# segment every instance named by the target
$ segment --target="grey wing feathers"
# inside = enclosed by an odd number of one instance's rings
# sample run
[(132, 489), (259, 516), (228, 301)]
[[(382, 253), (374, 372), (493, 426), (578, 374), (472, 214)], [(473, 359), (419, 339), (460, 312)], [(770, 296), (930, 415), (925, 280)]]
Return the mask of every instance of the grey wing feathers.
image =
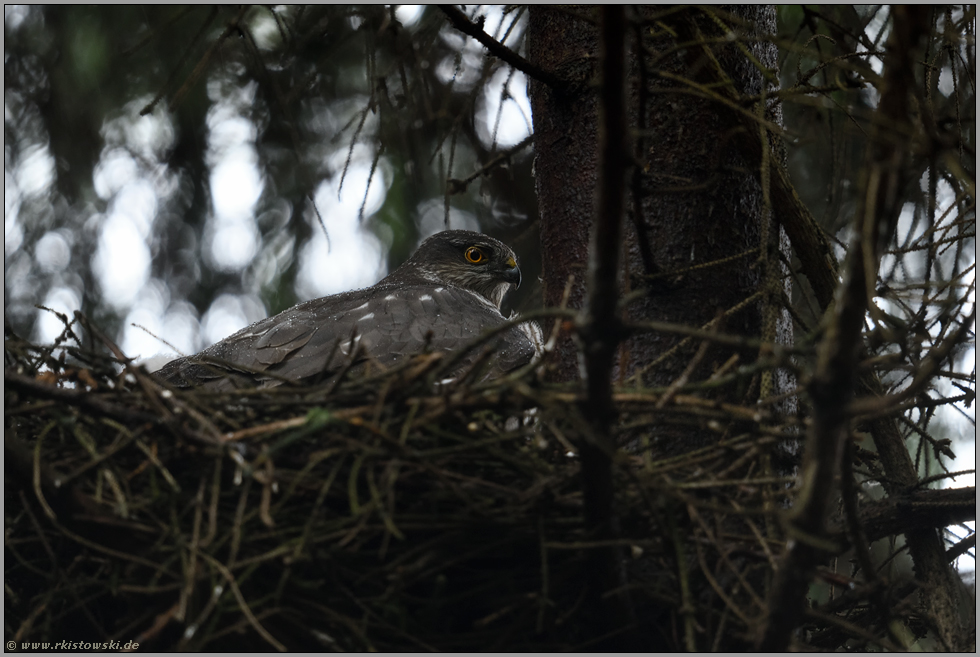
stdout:
[[(206, 385), (211, 388), (225, 389), (248, 385), (277, 385), (281, 379), (300, 380), (320, 375), (328, 377), (346, 364), (359, 344), (362, 353), (388, 367), (406, 356), (419, 353), (427, 343), (436, 351), (454, 352), (505, 320), (496, 308), (473, 293), (454, 287), (382, 286), (307, 302), (250, 326), (196, 355), (174, 361), (160, 370), (159, 375), (178, 386)], [(498, 337), (498, 357), (493, 360), (492, 374), (498, 375), (529, 362), (535, 354), (535, 346), (524, 331), (514, 328)]]

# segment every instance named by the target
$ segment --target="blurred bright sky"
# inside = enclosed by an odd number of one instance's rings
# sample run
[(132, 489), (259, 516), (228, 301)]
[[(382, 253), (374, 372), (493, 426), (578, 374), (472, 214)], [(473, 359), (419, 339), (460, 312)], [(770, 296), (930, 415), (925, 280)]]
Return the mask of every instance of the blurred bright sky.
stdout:
[[(85, 226), (99, 229), (98, 247), (92, 257), (101, 295), (127, 316), (121, 347), (129, 357), (148, 358), (164, 353), (191, 354), (268, 315), (257, 294), (220, 295), (201, 317), (190, 303), (170, 299), (166, 283), (150, 277), (150, 241), (160, 202), (178, 190), (174, 173), (159, 163), (175, 136), (169, 117), (162, 108), (141, 118), (139, 111), (150, 99), (136, 98), (102, 127), (105, 146), (94, 173), (95, 192), (106, 202), (106, 211), (89, 218)], [(213, 79), (207, 89), (213, 104), (207, 119), (212, 212), (204, 233), (203, 256), (211, 267), (228, 272), (243, 272), (259, 257), (257, 290), (274, 276), (277, 261), (290, 253), (259, 254), (259, 232), (255, 210), (265, 185), (255, 146), (257, 127), (247, 118), (256, 90), (254, 84), (238, 89)], [(329, 218), (327, 237), (313, 216), (313, 239), (300, 246), (296, 293), (302, 300), (371, 285), (386, 274), (386, 246), (362, 225), (360, 214), (374, 152), (366, 145), (356, 147), (341, 190), (339, 186), (348, 148), (342, 143), (330, 159), (333, 176), (321, 182), (314, 196), (320, 215)], [(485, 145), (503, 149), (517, 144), (531, 133), (531, 114), (524, 75), (504, 67), (493, 76), (477, 105), (478, 132)], [(45, 145), (27, 152), (14, 172), (5, 171), (5, 253), (8, 257), (21, 248), (23, 234), (18, 222), (19, 200), (47, 193), (54, 180), (54, 161)], [(975, 406), (939, 407), (937, 419), (961, 434), (953, 471), (975, 468)], [(483, 65), (484, 47), (454, 30), (445, 30), (441, 37), (464, 51), (457, 71), (451, 59), (436, 70), (447, 79), (455, 75), (460, 91), (474, 84)], [(47, 272), (60, 272), (70, 267), (71, 233), (59, 229), (48, 233), (35, 245), (35, 261)], [(368, 189), (364, 211), (366, 216), (380, 208), (391, 183), (390, 164), (382, 158)], [(69, 285), (54, 287), (39, 303), (69, 316), (82, 305), (78, 291)], [(423, 238), (443, 228), (443, 204), (434, 201), (420, 208), (417, 220)], [(64, 327), (51, 313), (40, 311), (34, 341), (51, 343)], [(485, 31), (500, 37), (503, 7), (487, 6), (478, 11), (486, 16)], [(868, 37), (882, 43), (887, 36), (883, 7), (867, 27)], [(480, 229), (473, 215), (453, 209), (450, 222), (453, 228)], [(399, 6), (395, 16), (408, 27), (421, 17), (421, 6)], [(940, 182), (939, 213), (954, 201), (952, 191)], [(939, 88), (944, 95), (953, 92), (947, 67), (940, 73)], [(959, 372), (975, 368), (975, 350), (965, 352)], [(276, 34), (272, 18), (263, 14), (269, 25), (256, 25), (256, 34)], [(945, 483), (956, 486), (975, 485), (972, 473)], [(515, 49), (524, 31), (511, 32), (506, 44)], [(882, 70), (879, 57), (868, 58), (875, 71)], [(939, 379), (947, 394), (957, 394), (945, 379)]]
[[(92, 262), (102, 298), (127, 315), (120, 347), (129, 357), (148, 358), (163, 353), (194, 353), (268, 314), (257, 295), (220, 295), (200, 318), (189, 303), (169, 299), (167, 285), (150, 277), (150, 238), (160, 202), (178, 190), (174, 174), (163, 165), (155, 166), (175, 138), (173, 125), (163, 109), (139, 117), (149, 98), (136, 98), (103, 128), (105, 147), (94, 172), (94, 190), (108, 204), (105, 213), (92, 216), (86, 224), (98, 226), (100, 240)], [(367, 216), (381, 208), (391, 182), (389, 163), (382, 157), (365, 196), (374, 153), (367, 145), (358, 144), (341, 183), (348, 146), (342, 143), (328, 161), (335, 175), (321, 182), (314, 196), (319, 215), (325, 218), (326, 234), (313, 214), (313, 239), (300, 246), (296, 293), (302, 300), (372, 285), (386, 274), (386, 248), (376, 236), (362, 227), (361, 211)], [(218, 79), (207, 83), (212, 106), (207, 116), (209, 177), (212, 212), (205, 229), (202, 255), (209, 266), (222, 272), (242, 272), (256, 261), (261, 241), (255, 211), (265, 185), (255, 146), (257, 128), (247, 117), (256, 92), (255, 84), (236, 89)], [(477, 105), (478, 132), (486, 147), (507, 148), (527, 138), (532, 128), (524, 74), (501, 71), (486, 86)], [(23, 234), (17, 222), (17, 198), (46, 193), (54, 180), (54, 162), (46, 148), (38, 148), (24, 157), (13, 176), (5, 174), (5, 253), (19, 250)], [(482, 69), (485, 51), (477, 42), (449, 29), (443, 38), (464, 50), (458, 70), (451, 66), (444, 75), (455, 78), (459, 92), (471, 87)], [(54, 230), (39, 240), (34, 257), (48, 271), (68, 268), (70, 234)], [(41, 304), (70, 316), (82, 304), (77, 290), (67, 285), (53, 288)], [(50, 344), (64, 329), (59, 319), (41, 310), (34, 340)], [(442, 205), (421, 208), (418, 223), (423, 238), (443, 228)], [(481, 7), (486, 17), (485, 29), (493, 35), (502, 30), (503, 7)], [(395, 17), (409, 28), (421, 17), (423, 6), (407, 5), (398, 7)], [(452, 209), (450, 223), (453, 228), (480, 229), (473, 215)], [(275, 23), (264, 13), (257, 18), (270, 24), (254, 26), (257, 36), (276, 34)], [(258, 276), (272, 280), (276, 262), (270, 267), (257, 266)], [(508, 38), (506, 44), (516, 48), (523, 30), (517, 29)]]

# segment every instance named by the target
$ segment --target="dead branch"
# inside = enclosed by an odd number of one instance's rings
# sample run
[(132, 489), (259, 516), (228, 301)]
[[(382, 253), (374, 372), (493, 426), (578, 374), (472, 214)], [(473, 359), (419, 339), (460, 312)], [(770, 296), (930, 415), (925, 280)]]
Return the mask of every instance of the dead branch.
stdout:
[[(876, 115), (876, 128), (868, 156), (868, 169), (862, 197), (854, 219), (855, 238), (850, 248), (843, 283), (839, 291), (833, 318), (820, 348), (817, 369), (810, 390), (814, 408), (800, 480), (801, 488), (789, 519), (789, 532), (793, 539), (781, 561), (769, 599), (767, 620), (758, 647), (766, 651), (781, 651), (787, 648), (792, 631), (801, 623), (807, 587), (814, 568), (821, 558), (823, 539), (827, 536), (825, 524), (843, 451), (843, 441), (848, 438), (849, 418), (845, 410), (853, 397), (856, 380), (856, 362), (862, 346), (862, 330), (870, 293), (874, 288), (879, 253), (885, 248), (893, 232), (901, 208), (905, 162), (909, 156), (909, 143), (890, 137), (896, 126), (910, 123), (908, 98), (914, 83), (911, 77), (911, 53), (916, 47), (926, 25), (924, 12), (895, 6), (893, 12), (895, 26), (889, 42), (884, 74), (885, 85)], [(952, 602), (948, 602), (949, 619), (953, 617)]]

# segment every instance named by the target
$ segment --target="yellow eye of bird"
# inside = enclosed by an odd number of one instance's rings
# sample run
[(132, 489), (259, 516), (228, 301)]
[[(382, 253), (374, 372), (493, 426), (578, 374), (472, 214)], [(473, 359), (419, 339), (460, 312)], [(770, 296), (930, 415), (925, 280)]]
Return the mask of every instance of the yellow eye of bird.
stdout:
[(484, 254), (479, 248), (475, 247), (469, 247), (465, 252), (465, 256), (468, 261), (472, 263), (478, 263), (482, 262), (485, 258)]

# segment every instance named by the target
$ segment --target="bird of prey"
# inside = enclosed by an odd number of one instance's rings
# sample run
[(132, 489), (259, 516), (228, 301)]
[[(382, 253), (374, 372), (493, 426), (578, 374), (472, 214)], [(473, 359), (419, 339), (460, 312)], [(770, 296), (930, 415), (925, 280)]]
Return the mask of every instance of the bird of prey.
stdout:
[[(219, 391), (251, 386), (270, 387), (287, 380), (326, 380), (348, 365), (358, 366), (370, 358), (387, 367), (428, 347), (433, 351), (454, 352), (506, 321), (499, 308), (508, 289), (520, 286), (521, 274), (513, 250), (488, 235), (452, 229), (427, 238), (410, 258), (380, 282), (371, 287), (307, 301), (247, 327), (194, 355), (173, 360), (155, 374), (179, 388), (201, 386)], [(537, 359), (541, 343), (541, 330), (531, 321), (503, 331), (495, 338), (496, 351), (486, 378), (499, 376)], [(449, 376), (455, 376), (477, 356), (475, 351)]]

